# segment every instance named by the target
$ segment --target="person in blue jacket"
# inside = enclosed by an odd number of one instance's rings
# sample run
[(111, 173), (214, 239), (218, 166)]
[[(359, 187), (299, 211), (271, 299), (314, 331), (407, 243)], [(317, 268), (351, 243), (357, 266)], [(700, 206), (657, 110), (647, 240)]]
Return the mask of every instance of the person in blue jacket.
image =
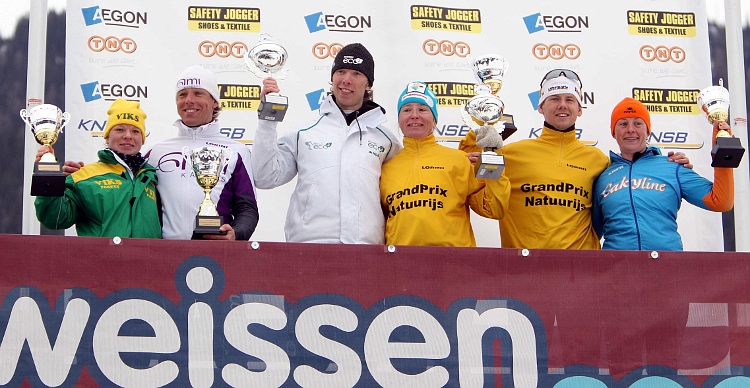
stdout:
[[(722, 212), (732, 209), (734, 197), (733, 168), (714, 167), (714, 183), (692, 170), (668, 161), (658, 147), (647, 145), (651, 129), (650, 113), (641, 102), (631, 98), (624, 98), (614, 109), (611, 116), (611, 132), (620, 149), (620, 155), (610, 151), (610, 166), (599, 176), (594, 186), (594, 200), (592, 212), (594, 226), (598, 236), (605, 238), (601, 249), (636, 250), (666, 250), (679, 251), (683, 249), (682, 241), (677, 229), (677, 214), (683, 199), (694, 205), (707, 210)], [(715, 121), (713, 131), (713, 140), (720, 129), (730, 130), (728, 124)]]

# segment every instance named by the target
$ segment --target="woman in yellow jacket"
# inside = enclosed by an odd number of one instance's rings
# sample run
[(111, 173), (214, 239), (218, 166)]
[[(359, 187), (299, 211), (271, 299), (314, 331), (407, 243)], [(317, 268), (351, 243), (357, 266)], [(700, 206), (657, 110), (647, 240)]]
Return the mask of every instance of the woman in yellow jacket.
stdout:
[[(385, 239), (387, 244), (401, 245), (452, 246), (474, 247), (476, 243), (470, 221), (470, 208), (482, 216), (499, 219), (505, 210), (511, 186), (505, 176), (498, 180), (479, 180), (475, 178), (473, 168), (464, 152), (439, 145), (436, 141), (433, 131), (437, 124), (437, 98), (425, 83), (417, 81), (408, 84), (398, 99), (398, 124), (404, 135), (404, 149), (383, 165), (380, 185), (381, 203), (386, 219)], [(485, 185), (493, 185), (493, 190), (485, 190)]]

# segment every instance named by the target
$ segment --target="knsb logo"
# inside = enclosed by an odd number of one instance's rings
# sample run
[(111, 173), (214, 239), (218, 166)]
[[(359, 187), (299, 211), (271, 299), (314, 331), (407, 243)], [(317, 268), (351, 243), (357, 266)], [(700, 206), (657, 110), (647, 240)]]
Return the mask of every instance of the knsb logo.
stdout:
[(90, 133), (92, 137), (98, 137), (103, 136), (103, 133), (106, 127), (106, 120), (102, 122), (94, 119), (80, 119), (77, 129), (85, 131)]
[(255, 8), (215, 7), (201, 7), (189, 6), (187, 15), (188, 29), (194, 31), (221, 31), (244, 32), (260, 32), (260, 26), (261, 22), (260, 9)]
[(688, 143), (688, 132), (672, 131), (652, 131), (648, 139), (649, 144), (664, 148), (679, 149), (699, 149), (703, 148), (703, 143)]
[(247, 128), (237, 127), (220, 127), (220, 133), (228, 138), (239, 142), (247, 145), (253, 143), (252, 139), (243, 139), (245, 134), (247, 132)]
[(680, 63), (684, 61), (686, 57), (685, 50), (680, 47), (676, 46), (669, 48), (665, 46), (654, 46), (645, 45), (640, 47), (639, 54), (642, 60), (649, 62), (656, 60), (660, 62), (667, 62), (671, 61), (676, 63)]
[(320, 89), (315, 91), (310, 92), (305, 95), (309, 105), (311, 111), (318, 110), (325, 99), (327, 94), (324, 89)]
[(581, 53), (581, 50), (579, 46), (575, 44), (566, 44), (564, 45), (556, 43), (551, 44), (537, 43), (532, 48), (532, 54), (539, 60), (551, 59), (556, 60), (567, 59), (574, 60), (580, 57)]
[(342, 47), (344, 46), (340, 43), (335, 43), (327, 44), (323, 42), (318, 42), (313, 45), (312, 50), (313, 56), (318, 59), (334, 58)]
[[(594, 140), (582, 140), (581, 137), (584, 129), (576, 127), (575, 130), (576, 138), (580, 140), (585, 145), (591, 146), (595, 146), (599, 142)], [(540, 128), (531, 128), (527, 139), (535, 139), (540, 137), (544, 128), (538, 127)]]
[(221, 109), (234, 110), (258, 110), (260, 103), (260, 94), (261, 90), (260, 86), (256, 85), (222, 84), (219, 84), (220, 103)]
[(326, 15), (321, 12), (319, 12), (305, 16), (304, 19), (310, 33), (327, 29), (332, 32), (364, 32), (365, 28), (369, 29), (372, 28), (372, 23), (371, 16)]
[(207, 40), (205, 40), (199, 43), (198, 48), (199, 53), (204, 57), (210, 57), (217, 56), (221, 58), (233, 57), (236, 58), (243, 58), (248, 49), (247, 45), (244, 43), (239, 41), (230, 43), (225, 41), (214, 42)]
[(131, 54), (137, 50), (137, 44), (133, 39), (128, 37), (122, 38), (118, 38), (114, 36), (109, 36), (105, 38), (98, 36), (91, 36), (88, 40), (88, 47), (91, 51), (98, 52), (105, 50), (109, 52), (116, 52), (120, 51), (126, 54)]
[(469, 33), (481, 33), (482, 29), (481, 18), (481, 11), (478, 9), (466, 9), (450, 8), (416, 5), (412, 5), (410, 9), (411, 26), (413, 30), (434, 30), (449, 31)]
[(632, 98), (641, 101), (646, 107), (651, 114), (689, 114), (693, 115), (701, 113), (701, 109), (697, 104), (697, 98), (700, 91), (696, 89), (665, 89), (643, 88), (637, 87), (632, 89)]
[(461, 123), (462, 124), (444, 124), (436, 128), (436, 140), (440, 142), (447, 143), (457, 143), (464, 139), (464, 137), (469, 133), (470, 127), (465, 124)]
[(99, 81), (92, 82), (80, 85), (85, 102), (90, 102), (102, 99), (106, 101), (113, 101), (118, 98), (124, 98), (129, 100), (138, 101), (142, 99), (148, 98), (148, 87), (146, 86), (135, 85), (107, 84), (100, 83)]
[(457, 56), (463, 58), (472, 52), (471, 51), (470, 46), (466, 43), (461, 41), (455, 42), (456, 43), (446, 40), (438, 41), (434, 39), (428, 39), (423, 42), (422, 48), (425, 53), (431, 56), (435, 56), (439, 54), (446, 56)]
[(543, 15), (540, 12), (523, 17), (523, 20), (530, 35), (531, 34), (542, 31), (555, 32), (581, 32), (585, 29), (589, 28), (589, 16), (579, 16)]
[(147, 25), (148, 16), (147, 12), (121, 11), (123, 10), (101, 8), (98, 6), (91, 6), (93, 7), (81, 8), (84, 20), (86, 26), (91, 26), (97, 24), (103, 23), (110, 26), (116, 26), (134, 28), (140, 28), (141, 25)]
[(685, 13), (654, 11), (640, 11), (628, 10), (627, 15), (628, 33), (634, 35), (659, 36), (684, 37), (695, 37), (697, 32), (694, 13)]

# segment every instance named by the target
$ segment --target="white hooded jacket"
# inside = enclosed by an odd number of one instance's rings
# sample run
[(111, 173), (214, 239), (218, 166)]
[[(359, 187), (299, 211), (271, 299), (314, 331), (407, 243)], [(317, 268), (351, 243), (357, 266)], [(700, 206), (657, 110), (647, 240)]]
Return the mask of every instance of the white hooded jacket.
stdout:
[(256, 186), (262, 189), (269, 189), (285, 184), (298, 175), (297, 185), (291, 197), (285, 224), (286, 240), (292, 242), (338, 243), (361, 244), (384, 244), (384, 217), (379, 198), (379, 184), (382, 164), (403, 148), (394, 134), (382, 124), (387, 120), (383, 111), (379, 106), (364, 113), (348, 125), (342, 112), (335, 103), (332, 97), (328, 96), (321, 106), (319, 119), (309, 127), (288, 132), (277, 140), (276, 128), (277, 122), (260, 120), (255, 136), (251, 157), (251, 163)]

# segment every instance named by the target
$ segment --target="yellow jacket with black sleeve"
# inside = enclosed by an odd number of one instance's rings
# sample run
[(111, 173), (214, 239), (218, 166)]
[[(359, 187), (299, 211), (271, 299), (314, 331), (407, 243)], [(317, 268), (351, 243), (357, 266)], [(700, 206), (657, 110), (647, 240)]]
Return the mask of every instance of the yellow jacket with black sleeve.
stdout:
[(433, 134), (421, 139), (404, 137), (404, 149), (383, 165), (380, 186), (381, 203), (386, 217), (385, 244), (436, 246), (477, 246), (471, 226), (469, 207), (484, 217), (499, 218), (503, 214), (509, 193), (510, 185), (506, 177), (486, 183), (496, 188), (491, 191), (485, 189), (485, 181), (476, 179), (466, 153), (438, 145)]
[(82, 236), (152, 238), (161, 238), (161, 227), (158, 213), (155, 169), (146, 162), (134, 176), (123, 162), (107, 149), (98, 151), (99, 162), (86, 165), (66, 178), (66, 189), (63, 197), (37, 197), (35, 203), (37, 218), (48, 229), (66, 229), (75, 224), (78, 235)]
[[(592, 225), (591, 211), (594, 181), (608, 165), (608, 158), (601, 150), (583, 143), (577, 139), (575, 130), (562, 132), (544, 126), (538, 139), (527, 139), (504, 145), (499, 153), (505, 156), (506, 165), (504, 173), (511, 181), (511, 192), (507, 211), (500, 221), (501, 247), (551, 249), (600, 249), (600, 243)], [(475, 137), (472, 132), (461, 142), (460, 149), (466, 152), (478, 151), (475, 142)]]

